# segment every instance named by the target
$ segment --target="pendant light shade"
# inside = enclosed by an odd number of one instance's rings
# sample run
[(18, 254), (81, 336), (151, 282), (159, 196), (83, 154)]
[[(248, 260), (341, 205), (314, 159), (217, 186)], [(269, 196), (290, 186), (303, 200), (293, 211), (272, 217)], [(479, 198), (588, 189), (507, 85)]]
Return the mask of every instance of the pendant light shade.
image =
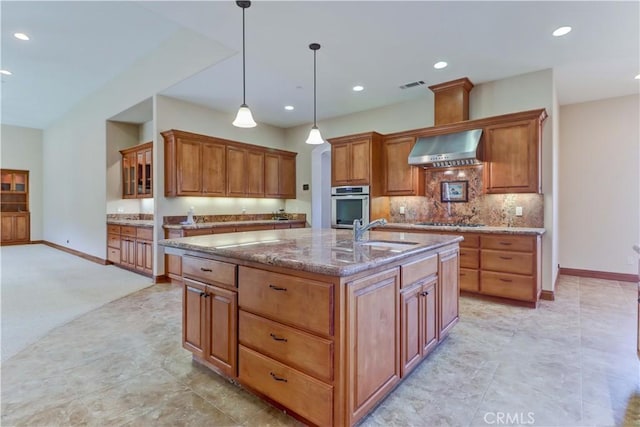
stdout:
[(304, 141), (308, 144), (315, 145), (323, 144), (325, 142), (322, 137), (316, 123), (316, 52), (320, 49), (321, 45), (317, 43), (313, 43), (308, 46), (314, 53), (314, 124), (312, 128), (306, 141)]
[(243, 102), (239, 109), (235, 119), (232, 124), (237, 127), (244, 128), (251, 128), (256, 126), (256, 123), (253, 118), (250, 110), (246, 103), (246, 88), (245, 55), (245, 9), (251, 6), (251, 1), (236, 1), (237, 6), (242, 7), (242, 42), (243, 80)]

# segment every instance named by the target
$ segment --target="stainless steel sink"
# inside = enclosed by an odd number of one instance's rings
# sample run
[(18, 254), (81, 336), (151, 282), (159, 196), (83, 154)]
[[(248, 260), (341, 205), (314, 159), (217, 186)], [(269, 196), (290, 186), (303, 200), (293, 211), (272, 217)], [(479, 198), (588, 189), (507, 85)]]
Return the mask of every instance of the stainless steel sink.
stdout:
[(374, 240), (373, 240), (364, 241), (358, 242), (359, 245), (365, 246), (369, 246), (376, 249), (400, 250), (404, 250), (409, 249), (414, 246), (419, 244), (417, 242), (401, 241)]

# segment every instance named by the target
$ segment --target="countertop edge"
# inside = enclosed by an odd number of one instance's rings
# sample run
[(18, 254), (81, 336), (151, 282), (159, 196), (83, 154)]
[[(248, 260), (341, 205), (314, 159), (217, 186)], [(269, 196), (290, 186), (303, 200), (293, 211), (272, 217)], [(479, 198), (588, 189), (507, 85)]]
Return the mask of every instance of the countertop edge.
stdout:
[(436, 231), (459, 232), (485, 234), (510, 234), (533, 235), (542, 235), (547, 231), (543, 228), (513, 227), (503, 227), (483, 226), (475, 227), (471, 226), (467, 227), (463, 226), (430, 226), (402, 223), (387, 223), (387, 226), (375, 228), (379, 231), (384, 231), (385, 227), (423, 232)]
[(219, 228), (219, 227), (243, 225), (263, 225), (297, 223), (306, 223), (306, 220), (300, 219), (292, 219), (290, 220), (257, 220), (235, 221), (210, 222), (190, 224), (163, 224), (163, 229), (191, 230), (196, 229)]

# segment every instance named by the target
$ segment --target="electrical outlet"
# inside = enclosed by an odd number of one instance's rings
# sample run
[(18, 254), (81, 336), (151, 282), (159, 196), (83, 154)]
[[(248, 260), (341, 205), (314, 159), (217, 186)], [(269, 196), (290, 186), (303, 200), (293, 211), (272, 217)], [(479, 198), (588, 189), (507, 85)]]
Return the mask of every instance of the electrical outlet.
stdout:
[(519, 206), (518, 205), (515, 209), (515, 215), (518, 216), (523, 216), (523, 208)]
[(405, 213), (405, 208), (404, 206), (400, 206), (399, 209), (399, 213), (402, 215), (406, 214)]

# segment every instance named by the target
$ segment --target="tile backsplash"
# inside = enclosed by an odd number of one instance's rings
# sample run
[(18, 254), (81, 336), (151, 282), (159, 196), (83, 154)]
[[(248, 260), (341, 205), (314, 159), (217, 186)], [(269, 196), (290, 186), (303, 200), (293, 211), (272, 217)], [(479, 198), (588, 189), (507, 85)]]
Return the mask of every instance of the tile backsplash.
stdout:
[[(456, 223), (460, 222), (496, 226), (529, 227), (542, 228), (544, 224), (544, 196), (540, 194), (523, 193), (513, 194), (483, 194), (483, 165), (451, 170), (425, 170), (425, 197), (389, 197), (389, 216), (390, 222), (404, 223), (431, 222)], [(441, 202), (441, 183), (449, 181), (467, 181), (467, 202)], [(516, 207), (522, 207), (523, 216), (515, 216)], [(400, 214), (400, 207), (404, 207), (404, 214)]]

